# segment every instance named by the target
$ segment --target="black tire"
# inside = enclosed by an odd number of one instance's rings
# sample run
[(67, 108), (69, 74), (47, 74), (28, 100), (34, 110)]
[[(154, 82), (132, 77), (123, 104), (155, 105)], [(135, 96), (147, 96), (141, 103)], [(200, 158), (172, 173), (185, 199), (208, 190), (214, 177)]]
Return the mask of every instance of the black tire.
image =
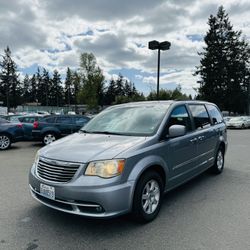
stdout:
[(214, 174), (221, 174), (223, 172), (224, 166), (224, 148), (220, 146), (217, 152), (214, 164), (211, 168), (211, 172)]
[[(134, 195), (133, 204), (133, 215), (136, 220), (140, 222), (146, 223), (151, 221), (155, 219), (158, 214), (159, 213), (162, 201), (163, 194), (163, 190), (164, 186), (163, 181), (161, 177), (157, 172), (153, 171), (150, 171), (146, 172), (142, 175), (137, 183)], [(151, 191), (147, 193), (147, 188), (151, 188), (152, 187), (154, 189), (152, 190), (148, 190)], [(149, 198), (144, 198), (147, 196)], [(152, 185), (151, 187), (150, 184)]]
[(57, 139), (57, 137), (55, 133), (53, 132), (47, 132), (43, 135), (43, 139), (42, 141), (44, 145), (48, 145)]
[(10, 148), (11, 144), (11, 137), (7, 134), (0, 134), (0, 150), (5, 150), (9, 148)]
[(245, 126), (245, 124), (242, 124), (241, 128), (243, 129), (247, 128)]

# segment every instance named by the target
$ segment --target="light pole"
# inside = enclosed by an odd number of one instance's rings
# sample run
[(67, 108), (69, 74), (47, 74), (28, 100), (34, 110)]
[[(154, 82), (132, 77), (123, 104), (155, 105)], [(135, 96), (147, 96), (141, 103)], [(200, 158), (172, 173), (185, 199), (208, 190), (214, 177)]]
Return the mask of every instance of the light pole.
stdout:
[(148, 48), (152, 50), (156, 50), (157, 48), (158, 52), (158, 56), (157, 73), (157, 101), (159, 98), (159, 86), (160, 70), (160, 51), (163, 50), (163, 51), (168, 50), (170, 49), (171, 43), (167, 41), (160, 42), (155, 40), (148, 42)]

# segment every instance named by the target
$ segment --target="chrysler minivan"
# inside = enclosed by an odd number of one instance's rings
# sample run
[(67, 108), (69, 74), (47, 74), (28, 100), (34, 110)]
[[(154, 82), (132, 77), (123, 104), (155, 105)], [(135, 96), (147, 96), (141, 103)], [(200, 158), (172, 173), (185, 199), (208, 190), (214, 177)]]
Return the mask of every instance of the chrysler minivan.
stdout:
[(152, 101), (123, 104), (109, 107), (97, 115), (78, 132), (54, 142), (38, 151), (29, 175), (29, 185), (32, 196), (37, 200), (47, 206), (64, 212), (91, 217), (105, 218), (112, 217), (131, 212), (140, 220), (146, 222), (153, 220), (157, 215), (160, 209), (164, 193), (184, 183), (208, 169), (219, 175), (224, 169), (224, 157), (227, 147), (227, 131), (221, 113), (216, 105), (212, 103), (197, 101)]

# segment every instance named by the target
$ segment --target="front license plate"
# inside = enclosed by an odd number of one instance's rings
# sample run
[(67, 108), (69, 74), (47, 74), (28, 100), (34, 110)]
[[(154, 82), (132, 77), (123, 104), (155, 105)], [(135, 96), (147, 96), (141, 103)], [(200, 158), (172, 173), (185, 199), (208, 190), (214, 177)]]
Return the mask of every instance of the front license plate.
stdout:
[(40, 186), (40, 194), (45, 197), (53, 200), (55, 199), (55, 188), (51, 186), (46, 185), (41, 183)]

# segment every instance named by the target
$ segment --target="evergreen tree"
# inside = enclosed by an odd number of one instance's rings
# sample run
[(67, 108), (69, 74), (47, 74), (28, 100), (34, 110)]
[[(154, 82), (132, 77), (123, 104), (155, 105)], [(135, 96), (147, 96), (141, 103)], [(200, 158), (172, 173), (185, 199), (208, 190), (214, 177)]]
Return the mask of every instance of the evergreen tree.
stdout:
[(60, 75), (57, 70), (54, 70), (53, 77), (51, 80), (51, 85), (50, 89), (49, 102), (51, 106), (61, 106), (63, 103), (63, 89), (61, 85), (62, 85), (61, 79)]
[(42, 77), (40, 73), (40, 69), (38, 66), (36, 74), (37, 94), (37, 97), (36, 95), (38, 103), (40, 103), (42, 105), (46, 105), (45, 90), (44, 85), (42, 79)]
[(105, 103), (106, 105), (110, 105), (115, 102), (116, 94), (116, 84), (114, 79), (112, 78), (109, 83), (109, 84), (105, 93)]
[(72, 78), (73, 88), (73, 104), (77, 105), (78, 103), (78, 97), (80, 90), (81, 78), (77, 72), (75, 71), (73, 74)]
[[(188, 100), (190, 99), (187, 95), (182, 93), (181, 91), (181, 87), (179, 86), (173, 90), (170, 90), (160, 89), (159, 94), (159, 100)], [(147, 98), (147, 100), (157, 100), (157, 95), (156, 91), (151, 91)]]
[(74, 100), (74, 88), (73, 81), (72, 72), (68, 66), (65, 80), (64, 94), (65, 102), (65, 104), (69, 105), (73, 104)]
[(23, 82), (22, 91), (23, 89), (22, 97), (23, 103), (26, 103), (31, 101), (31, 82), (28, 75), (26, 74), (24, 79)]
[(249, 70), (247, 66), (249, 62), (249, 47), (247, 43), (244, 39), (241, 39), (241, 31), (234, 31), (227, 14), (226, 14), (224, 9), (221, 5), (219, 8), (216, 16), (211, 15), (208, 21), (209, 29), (204, 39), (206, 46), (203, 52), (198, 54), (201, 56), (200, 64), (197, 68), (196, 74), (200, 76), (199, 98), (216, 103), (222, 110), (237, 112), (241, 113), (246, 112), (247, 104), (247, 89), (249, 78)]
[(20, 100), (21, 94), (21, 84), (19, 80), (18, 79), (17, 71), (17, 67), (15, 63), (11, 57), (11, 52), (8, 46), (4, 51), (3, 61), (1, 61), (0, 66), (1, 69), (0, 74), (0, 94), (5, 106), (7, 106), (8, 110), (8, 112), (10, 107), (16, 107), (22, 101)]
[(116, 96), (123, 96), (125, 95), (124, 86), (124, 78), (120, 73), (119, 76), (117, 80), (115, 81), (116, 85), (115, 92)]
[(31, 102), (38, 102), (37, 95), (37, 85), (36, 76), (34, 73), (31, 79), (30, 78), (31, 89), (30, 94)]
[(42, 105), (47, 105), (45, 106), (52, 105), (51, 96), (52, 85), (51, 80), (49, 74), (49, 73), (44, 67), (43, 69), (43, 73), (41, 77), (41, 85), (44, 92), (43, 91)]

